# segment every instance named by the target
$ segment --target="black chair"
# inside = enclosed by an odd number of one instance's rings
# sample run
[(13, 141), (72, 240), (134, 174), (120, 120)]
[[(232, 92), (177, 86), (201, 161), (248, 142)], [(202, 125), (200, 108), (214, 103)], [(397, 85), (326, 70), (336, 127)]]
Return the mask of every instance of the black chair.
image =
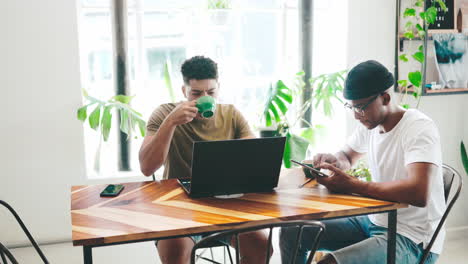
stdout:
[[(296, 256), (300, 245), (300, 241), (304, 227), (309, 227), (316, 228), (317, 230), (316, 236), (307, 260), (307, 264), (311, 264), (321, 238), (325, 230), (325, 226), (321, 223), (317, 221), (303, 221), (288, 221), (266, 224), (260, 224), (248, 227), (231, 229), (219, 232), (208, 236), (196, 243), (191, 252), (191, 264), (195, 264), (196, 260), (196, 251), (199, 249), (204, 248), (216, 241), (218, 241), (224, 237), (229, 236), (234, 236), (235, 240), (236, 263), (239, 264), (240, 257), (239, 242), (239, 234), (249, 232), (265, 229), (269, 229), (268, 245), (271, 245), (273, 228), (294, 227), (298, 227), (299, 231), (296, 238), (295, 247), (295, 253), (290, 263), (295, 263)], [(271, 248), (272, 247), (268, 246), (266, 256), (270, 256)], [(268, 264), (271, 259), (267, 259), (266, 262)]]
[[(2, 200), (0, 200), (0, 204), (4, 206), (11, 212), (22, 229), (39, 255), (42, 260), (45, 264), (48, 264), (49, 262), (44, 255), (36, 242), (23, 222), (19, 216), (13, 208), (7, 203)], [(17, 264), (18, 262), (11, 253), (5, 246), (0, 243), (0, 250), (1, 264), (6, 264), (10, 263), (13, 264)], [(6, 261), (9, 260), (9, 262)]]
[[(463, 180), (461, 174), (449, 165), (443, 164), (443, 175), (444, 191), (444, 195), (447, 207), (428, 245), (424, 250), (424, 253), (419, 263), (424, 264), (424, 263), (430, 252), (430, 250), (442, 227), (448, 215), (459, 196), (463, 184)], [(452, 187), (455, 179), (455, 192), (451, 197), (450, 201), (448, 201)]]

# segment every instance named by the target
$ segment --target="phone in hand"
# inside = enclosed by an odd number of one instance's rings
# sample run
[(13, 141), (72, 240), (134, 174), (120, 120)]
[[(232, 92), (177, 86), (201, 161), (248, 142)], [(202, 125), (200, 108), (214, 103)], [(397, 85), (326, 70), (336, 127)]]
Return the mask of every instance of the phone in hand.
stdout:
[(120, 193), (124, 188), (124, 186), (119, 184), (109, 184), (100, 194), (101, 197), (114, 197), (119, 195)]
[(312, 174), (317, 177), (328, 177), (330, 176), (320, 171), (309, 165), (291, 159), (290, 161), (303, 167), (304, 168), (308, 169), (311, 173)]

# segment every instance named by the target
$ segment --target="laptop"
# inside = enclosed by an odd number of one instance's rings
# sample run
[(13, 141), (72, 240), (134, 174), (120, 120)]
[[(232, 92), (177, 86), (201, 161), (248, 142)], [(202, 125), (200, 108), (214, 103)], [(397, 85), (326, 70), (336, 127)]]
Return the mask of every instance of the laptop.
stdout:
[(286, 137), (270, 137), (268, 138), (242, 139), (214, 141), (206, 141), (194, 142), (191, 167), (192, 171), (191, 178), (181, 178), (177, 180), (190, 197), (195, 198), (255, 192), (268, 192), (273, 190), (278, 184), (279, 177)]

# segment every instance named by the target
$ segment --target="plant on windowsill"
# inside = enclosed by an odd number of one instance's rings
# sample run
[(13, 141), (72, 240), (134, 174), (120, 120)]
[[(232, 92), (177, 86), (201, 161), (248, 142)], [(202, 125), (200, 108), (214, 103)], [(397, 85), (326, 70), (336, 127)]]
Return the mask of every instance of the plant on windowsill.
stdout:
[[(406, 95), (410, 92), (417, 101), (416, 108), (418, 108), (425, 84), (422, 72), (425, 73), (425, 63), (427, 56), (427, 47), (426, 43), (427, 33), (427, 29), (429, 25), (434, 23), (436, 19), (437, 13), (436, 2), (443, 10), (447, 11), (447, 8), (443, 0), (435, 0), (431, 6), (423, 10), (425, 4), (423, 0), (415, 0), (414, 5), (405, 9), (403, 16), (405, 18), (414, 18), (414, 21), (409, 21), (405, 24), (403, 36), (409, 40), (419, 38), (423, 44), (419, 46), (417, 51), (410, 55), (412, 59), (419, 63), (419, 69), (408, 73), (407, 79), (401, 79), (397, 81), (399, 88), (402, 93), (401, 104), (404, 108), (408, 109), (410, 106), (406, 101)], [(399, 60), (403, 62), (409, 62), (408, 54), (403, 53), (399, 56)]]
[(228, 10), (232, 9), (231, 8), (231, 1), (229, 0), (208, 0), (208, 4), (207, 7), (210, 13), (211, 22), (215, 25), (222, 26), (222, 25), (226, 25), (229, 17)]
[[(270, 136), (286, 136), (286, 143), (283, 158), (283, 163), (286, 168), (290, 168), (292, 164), (289, 159), (304, 160), (309, 145), (314, 145), (316, 138), (324, 131), (324, 126), (319, 124), (313, 125), (302, 118), (309, 107), (313, 106), (314, 109), (323, 111), (326, 116), (331, 117), (333, 113), (332, 101), (335, 100), (342, 102), (340, 94), (343, 89), (344, 75), (346, 71), (342, 71), (333, 73), (320, 75), (309, 80), (313, 89), (312, 97), (301, 106), (299, 102), (302, 96), (305, 84), (303, 79), (305, 74), (301, 71), (295, 75), (293, 88), (286, 86), (283, 81), (277, 80), (275, 87), (271, 86), (262, 117), (266, 127), (263, 132), (270, 133)], [(298, 110), (291, 120), (287, 115), (291, 105), (295, 105)], [(302, 128), (296, 128), (298, 122), (306, 123), (308, 127)]]
[[(133, 131), (139, 130), (139, 134), (143, 137), (145, 136), (146, 126), (146, 122), (142, 119), (142, 115), (130, 107), (130, 103), (134, 96), (118, 95), (114, 96), (106, 101), (98, 99), (89, 95), (86, 90), (83, 89), (83, 96), (87, 102), (84, 106), (80, 107), (77, 111), (77, 116), (78, 120), (85, 122), (87, 118), (89, 126), (94, 130), (99, 131), (100, 137), (99, 144), (96, 153), (94, 168), (96, 172), (100, 172), (100, 156), (102, 139), (105, 143), (108, 140), (112, 124), (112, 110), (118, 111), (120, 118), (120, 130), (128, 135), (127, 140), (132, 136)], [(88, 115), (88, 109), (93, 107), (95, 108)]]

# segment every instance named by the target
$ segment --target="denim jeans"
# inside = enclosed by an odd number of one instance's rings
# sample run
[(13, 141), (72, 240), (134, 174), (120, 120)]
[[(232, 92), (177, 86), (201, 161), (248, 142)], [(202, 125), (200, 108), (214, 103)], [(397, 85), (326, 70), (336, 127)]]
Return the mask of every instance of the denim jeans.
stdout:
[[(318, 247), (321, 250), (330, 251), (339, 264), (347, 264), (362, 263), (377, 264), (386, 263), (387, 259), (387, 228), (374, 225), (367, 216), (358, 216), (356, 217), (343, 218), (321, 221), (326, 225), (326, 230)], [(405, 236), (397, 234), (396, 241), (396, 263), (401, 264), (411, 264), (418, 263), (423, 253), (423, 249), (422, 244), (418, 245)], [(291, 263), (298, 228), (292, 227), (281, 229), (280, 236), (280, 246), (282, 263), (287, 264)], [(296, 258), (296, 263), (306, 263), (308, 253), (313, 242), (314, 234), (314, 229), (310, 229), (304, 228), (297, 257)], [(439, 255), (431, 252), (425, 262), (427, 264), (431, 264), (436, 262)]]

